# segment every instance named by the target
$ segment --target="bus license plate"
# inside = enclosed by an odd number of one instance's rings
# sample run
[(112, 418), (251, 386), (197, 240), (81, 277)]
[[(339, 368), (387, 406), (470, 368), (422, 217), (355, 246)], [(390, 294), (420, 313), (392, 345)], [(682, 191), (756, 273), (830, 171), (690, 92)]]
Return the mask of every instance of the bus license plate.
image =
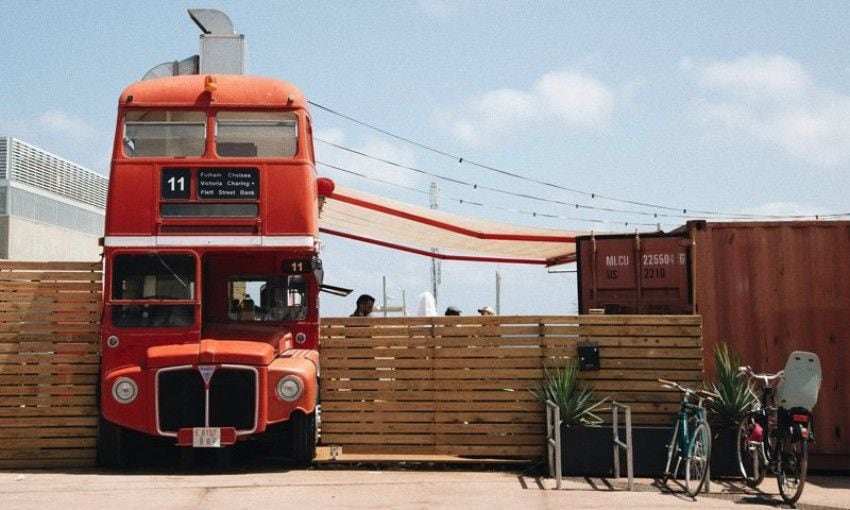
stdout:
[(221, 447), (221, 429), (217, 427), (194, 427), (193, 432), (192, 447), (198, 447), (217, 448)]

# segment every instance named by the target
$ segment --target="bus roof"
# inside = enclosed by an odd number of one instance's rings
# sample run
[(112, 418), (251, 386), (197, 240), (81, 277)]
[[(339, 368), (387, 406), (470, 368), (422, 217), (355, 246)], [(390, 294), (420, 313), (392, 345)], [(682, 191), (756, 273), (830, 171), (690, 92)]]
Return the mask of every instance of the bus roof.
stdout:
[[(128, 86), (120, 95), (120, 105), (127, 107), (137, 106), (142, 107), (170, 106), (233, 107), (306, 108), (306, 100), (298, 88), (291, 84), (276, 79), (242, 75), (212, 74), (214, 75), (189, 75), (160, 78), (141, 81)], [(215, 90), (210, 93), (205, 90), (206, 81), (208, 76), (215, 82)]]

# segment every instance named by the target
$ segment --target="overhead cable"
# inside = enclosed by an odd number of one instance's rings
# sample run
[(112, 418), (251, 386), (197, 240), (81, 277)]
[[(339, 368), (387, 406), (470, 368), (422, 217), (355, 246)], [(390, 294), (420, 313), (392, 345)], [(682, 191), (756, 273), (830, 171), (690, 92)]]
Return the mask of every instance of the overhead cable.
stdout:
[[(584, 222), (599, 224), (633, 226), (648, 226), (656, 229), (660, 229), (661, 223), (649, 223), (622, 221), (615, 221), (599, 219), (565, 216), (549, 213), (509, 208), (470, 200), (466, 199), (448, 196), (444, 198), (452, 202), (456, 202), (461, 205), (475, 206), (535, 217)], [(326, 168), (341, 172), (361, 178), (373, 181), (422, 194), (429, 195), (428, 191), (370, 176), (342, 167), (326, 163), (319, 161), (318, 164)]]
[(315, 140), (341, 150), (399, 168), (453, 183), (503, 194), (516, 197), (565, 206), (578, 209), (587, 209), (615, 213), (636, 215), (659, 218), (694, 219), (694, 216), (686, 214), (668, 214), (653, 212), (629, 210), (583, 204), (575, 202), (567, 202), (555, 199), (511, 191), (466, 181), (392, 161), (353, 149), (316, 137)]
[[(651, 214), (655, 217), (667, 217), (692, 218), (698, 215), (735, 219), (798, 219), (813, 218), (817, 219), (838, 218), (850, 216), (850, 212), (846, 213), (833, 213), (822, 215), (787, 215), (740, 213), (729, 213), (674, 207), (615, 197), (577, 189), (530, 177), (471, 160), (459, 155), (453, 154), (396, 134), (309, 100), (309, 105), (377, 132), (420, 148), (427, 151), (452, 159), (459, 164), (466, 164), (511, 177), (549, 187), (589, 197), (593, 199), (601, 199), (638, 206), (668, 211), (682, 211), (678, 216), (657, 214)], [(618, 210), (601, 208), (597, 210), (605, 210), (618, 211)], [(641, 214), (636, 212), (632, 214)], [(451, 179), (442, 177), (447, 180)]]

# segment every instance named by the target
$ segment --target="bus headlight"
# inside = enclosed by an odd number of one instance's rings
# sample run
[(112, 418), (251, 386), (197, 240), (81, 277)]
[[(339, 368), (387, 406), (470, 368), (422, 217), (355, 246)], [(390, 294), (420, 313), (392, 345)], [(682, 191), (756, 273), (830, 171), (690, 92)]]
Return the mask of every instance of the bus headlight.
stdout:
[(118, 402), (122, 404), (128, 404), (134, 401), (138, 394), (138, 387), (134, 380), (127, 377), (119, 377), (114, 383), (112, 389), (112, 397)]
[(279, 380), (276, 387), (276, 393), (279, 399), (288, 402), (296, 401), (301, 395), (303, 390), (303, 385), (300, 379), (293, 375), (288, 375)]

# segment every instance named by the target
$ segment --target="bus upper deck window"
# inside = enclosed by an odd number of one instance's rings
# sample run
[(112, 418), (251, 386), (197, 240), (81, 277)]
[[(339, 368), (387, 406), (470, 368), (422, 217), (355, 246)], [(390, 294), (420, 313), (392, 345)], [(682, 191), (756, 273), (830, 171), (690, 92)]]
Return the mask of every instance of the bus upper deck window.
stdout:
[(219, 112), (216, 119), (216, 153), (222, 157), (289, 157), (295, 155), (297, 143), (297, 122), (295, 114), (282, 112)]
[(147, 110), (132, 110), (125, 114), (123, 142), (124, 154), (128, 157), (198, 157), (204, 155), (206, 135), (206, 113), (194, 111)]

